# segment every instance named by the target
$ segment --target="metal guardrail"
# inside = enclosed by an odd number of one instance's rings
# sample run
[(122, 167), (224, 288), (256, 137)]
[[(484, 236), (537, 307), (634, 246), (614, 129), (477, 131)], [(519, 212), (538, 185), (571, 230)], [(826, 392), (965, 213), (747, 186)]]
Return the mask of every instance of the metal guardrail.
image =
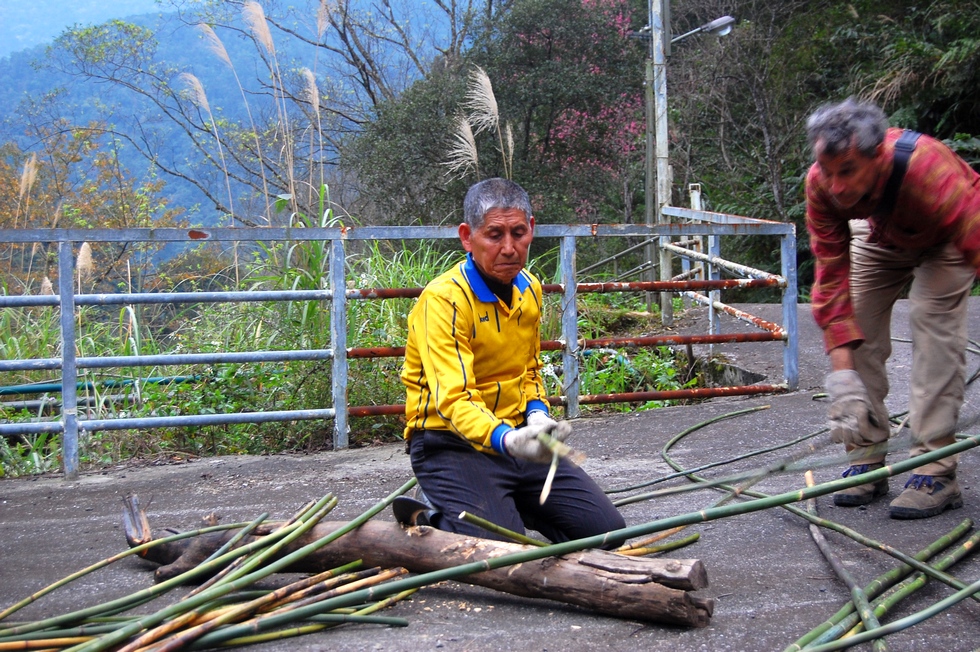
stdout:
[[(333, 418), (335, 448), (348, 446), (348, 417), (402, 413), (403, 406), (348, 406), (348, 359), (403, 356), (404, 347), (361, 349), (347, 348), (347, 301), (419, 296), (421, 288), (347, 289), (345, 243), (350, 241), (457, 239), (457, 227), (341, 227), (335, 228), (93, 229), (0, 229), (0, 244), (58, 243), (58, 295), (36, 296), (0, 296), (0, 309), (56, 305), (60, 310), (61, 358), (0, 361), (0, 372), (60, 369), (62, 396), (60, 418), (54, 421), (0, 424), (0, 436), (61, 432), (65, 478), (76, 479), (79, 465), (78, 431), (140, 429)], [(543, 341), (542, 350), (562, 350), (563, 380), (562, 395), (548, 399), (565, 407), (567, 418), (577, 418), (581, 404), (675, 399), (795, 390), (798, 380), (797, 357), (795, 226), (787, 224), (685, 209), (664, 208), (664, 212), (690, 222), (658, 225), (536, 225), (535, 237), (559, 238), (561, 284), (545, 285), (544, 291), (561, 295), (561, 341)], [(330, 301), (330, 349), (93, 357), (76, 357), (75, 307), (82, 306), (177, 303), (288, 301)], [(193, 292), (159, 293), (74, 294), (74, 244), (119, 242), (190, 243), (203, 241), (222, 242), (329, 241), (330, 245), (329, 287), (346, 290)], [(104, 419), (78, 419), (78, 369), (197, 364), (240, 363), (330, 359), (332, 364), (332, 407), (285, 411)], [(578, 355), (585, 348), (605, 346), (645, 346), (779, 340), (784, 342), (784, 380), (783, 384), (708, 388), (609, 395), (580, 396)], [(720, 333), (713, 316), (709, 335), (670, 335), (635, 338), (579, 339), (576, 300), (579, 293), (616, 291), (685, 292), (763, 286), (782, 288), (783, 326), (776, 325), (727, 310), (763, 330), (757, 333)], [(716, 242), (720, 236), (748, 234), (781, 236), (782, 274), (774, 275), (721, 260), (716, 245), (709, 257), (679, 248), (673, 251), (707, 264), (709, 279), (626, 283), (576, 283), (575, 261), (578, 241), (606, 237), (660, 238), (706, 236)], [(752, 278), (720, 279), (719, 268)]]

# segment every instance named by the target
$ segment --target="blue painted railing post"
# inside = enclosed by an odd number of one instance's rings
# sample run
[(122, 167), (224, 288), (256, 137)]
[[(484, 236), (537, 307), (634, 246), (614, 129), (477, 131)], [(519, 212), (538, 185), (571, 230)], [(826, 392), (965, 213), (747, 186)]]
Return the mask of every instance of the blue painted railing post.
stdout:
[(334, 420), (334, 449), (342, 449), (348, 447), (349, 426), (348, 421), (348, 377), (346, 277), (345, 273), (346, 259), (343, 237), (331, 240), (330, 273), (332, 295), (330, 329), (332, 354), (332, 396), (335, 413)]
[(578, 333), (576, 262), (576, 238), (572, 236), (564, 236), (561, 241), (560, 260), (561, 275), (564, 292), (562, 296), (562, 339), (564, 343), (563, 354), (563, 372), (562, 389), (566, 402), (565, 418), (577, 418), (580, 414), (579, 404), (580, 382), (578, 363), (579, 344)]
[(73, 244), (70, 240), (59, 243), (59, 273), (58, 286), (60, 307), (62, 387), (62, 398), (61, 421), (63, 441), (63, 462), (65, 480), (77, 480), (79, 473), (79, 451), (78, 432), (76, 344), (74, 288), (74, 261)]
[(784, 351), (784, 376), (789, 390), (794, 391), (798, 388), (799, 380), (798, 339), (798, 322), (797, 303), (798, 299), (797, 276), (796, 237), (794, 225), (791, 233), (786, 234), (781, 237), (781, 273), (786, 283), (782, 298), (782, 313), (783, 327), (786, 331), (787, 335)]

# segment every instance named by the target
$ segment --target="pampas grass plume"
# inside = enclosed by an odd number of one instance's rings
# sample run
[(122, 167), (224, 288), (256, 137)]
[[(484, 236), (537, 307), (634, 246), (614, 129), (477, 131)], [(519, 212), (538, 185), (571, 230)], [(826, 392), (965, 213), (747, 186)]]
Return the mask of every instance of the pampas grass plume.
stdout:
[(197, 106), (203, 109), (206, 113), (210, 114), (210, 107), (203, 86), (198, 78), (192, 73), (185, 72), (180, 74), (178, 78), (181, 83), (190, 91), (191, 99)]
[(31, 154), (30, 158), (25, 162), (20, 181), (19, 188), (19, 200), (23, 200), (24, 196), (28, 193), (36, 178), (38, 165), (37, 164), (37, 152)]
[(204, 37), (204, 39), (209, 50), (230, 67), (233, 67), (231, 60), (224, 45), (213, 29), (208, 25), (201, 22), (198, 26)]
[(94, 266), (91, 247), (88, 242), (84, 242), (80, 247), (76, 263), (76, 267), (78, 274), (80, 280), (90, 278), (94, 271)]
[(463, 106), (469, 113), (469, 119), (471, 126), (477, 134), (485, 130), (497, 128), (499, 118), (498, 107), (489, 77), (481, 67), (475, 66), (470, 75), (470, 83)]
[(465, 116), (461, 116), (458, 120), (453, 144), (450, 150), (446, 164), (450, 173), (463, 175), (471, 169), (478, 169), (478, 156), (474, 133), (469, 121)]
[(263, 46), (270, 57), (275, 58), (275, 49), (270, 30), (262, 6), (253, 0), (248, 0), (244, 5), (242, 11), (243, 19), (250, 29), (254, 38)]

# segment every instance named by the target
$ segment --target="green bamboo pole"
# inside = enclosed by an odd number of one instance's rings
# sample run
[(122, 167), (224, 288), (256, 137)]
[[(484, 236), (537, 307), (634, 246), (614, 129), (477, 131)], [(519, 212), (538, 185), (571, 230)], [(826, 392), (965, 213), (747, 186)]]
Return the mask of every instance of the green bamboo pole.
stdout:
[(509, 538), (516, 542), (541, 547), (549, 545), (545, 542), (508, 529), (473, 514), (464, 511), (459, 514), (458, 518), (489, 531)]
[[(810, 438), (828, 430), (828, 427), (790, 442), (778, 445), (774, 447), (750, 452), (725, 461), (714, 462), (690, 469), (683, 470), (634, 485), (610, 489), (604, 492), (608, 494), (622, 493), (639, 489), (661, 483), (679, 477), (683, 477), (692, 472), (696, 472), (722, 465), (764, 453), (790, 446)], [(763, 405), (727, 413), (708, 419), (686, 429), (671, 439), (665, 446), (669, 448), (671, 444), (689, 434), (707, 426), (728, 419), (763, 410), (770, 409), (771, 405)]]
[[(928, 578), (922, 573), (917, 573), (889, 590), (873, 603), (875, 614), (879, 619), (885, 615), (899, 602), (927, 584)], [(814, 639), (813, 644), (821, 644), (835, 639), (839, 637), (857, 634), (861, 629), (854, 629), (860, 626), (860, 622), (850, 614), (822, 635)], [(976, 533), (966, 542), (938, 561), (933, 565), (938, 569), (944, 570), (953, 565), (980, 545), (980, 533)]]
[[(111, 601), (58, 616), (15, 627), (0, 630), (0, 636), (16, 635), (77, 622), (95, 616), (123, 611), (143, 603), (171, 590), (200, 576), (213, 572), (215, 568), (267, 545), (266, 541), (260, 540), (248, 545), (228, 552), (221, 558), (212, 561), (210, 565), (197, 566), (187, 572), (148, 588)], [(211, 531), (231, 529), (227, 526), (217, 526), (213, 528), (206, 528), (203, 530)], [(148, 546), (165, 540), (161, 539), (144, 545)], [(188, 538), (187, 533), (182, 533), (179, 538)], [(234, 527), (242, 527), (247, 523), (239, 523)], [(167, 540), (173, 539), (167, 536)]]
[[(251, 617), (260, 609), (289, 596), (292, 588), (287, 586), (263, 598), (239, 605), (184, 631), (177, 633), (153, 647), (151, 652), (172, 652), (183, 648), (195, 640), (221, 626), (232, 624), (245, 616)], [(403, 569), (389, 569), (380, 573), (375, 572), (369, 576), (354, 578), (355, 580), (321, 594), (310, 595), (294, 604), (287, 604), (270, 613), (280, 614), (298, 610), (303, 604), (319, 602), (335, 595), (345, 593), (365, 585), (373, 585), (407, 572)], [(132, 644), (119, 652), (134, 652), (139, 646)], [(266, 615), (258, 616), (259, 621), (270, 616)]]
[[(206, 564), (220, 557), (227, 552), (232, 549), (242, 540), (251, 533), (270, 516), (267, 512), (262, 514), (237, 533), (217, 550), (207, 557), (202, 563)], [(207, 580), (196, 587), (184, 598), (197, 594), (217, 582), (229, 572), (244, 558), (240, 557)]]
[[(966, 586), (963, 582), (916, 559), (891, 546), (869, 538), (843, 525), (811, 515), (806, 510), (800, 509), (789, 504), (793, 500), (783, 500), (775, 503), (769, 502), (776, 497), (758, 492), (737, 490), (718, 481), (710, 482), (694, 474), (688, 475), (693, 481), (720, 487), (732, 492), (762, 501), (770, 506), (780, 506), (814, 524), (833, 530), (869, 547), (879, 550), (920, 571), (956, 589), (961, 589)], [(970, 435), (948, 446), (862, 474), (820, 484), (799, 492), (800, 500), (823, 495), (861, 484), (873, 482), (910, 470), (937, 459), (941, 459), (980, 444), (980, 435)], [(662, 451), (662, 458), (671, 466), (677, 470), (681, 467), (668, 455), (666, 445)], [(789, 492), (779, 496), (787, 496), (795, 492)], [(958, 448), (961, 444), (967, 447), (962, 449)], [(980, 596), (976, 596), (976, 600), (980, 601)]]
[[(92, 643), (71, 648), (71, 652), (99, 652), (124, 641), (144, 628), (155, 625), (165, 619), (201, 605), (246, 586), (283, 569), (356, 528), (390, 505), (391, 501), (415, 485), (417, 479), (413, 477), (401, 487), (373, 507), (334, 532), (295, 551), (264, 567), (246, 575), (219, 584), (189, 600), (159, 611)], [(296, 529), (304, 532), (315, 524), (315, 515), (307, 521), (301, 521)], [(320, 500), (319, 505), (324, 505), (334, 497), (330, 496)], [(321, 511), (321, 507), (315, 507), (313, 511)], [(227, 553), (230, 555), (238, 550)]]
[(700, 533), (695, 533), (683, 538), (665, 543), (660, 545), (635, 548), (624, 550), (616, 550), (617, 553), (628, 556), (640, 556), (669, 551), (681, 548), (699, 541)]
[[(247, 584), (237, 585), (233, 582), (227, 582), (187, 600), (179, 602), (166, 609), (139, 618), (111, 633), (104, 635), (93, 641), (69, 648), (74, 651), (96, 652), (114, 647), (146, 629), (154, 627), (167, 618), (181, 615), (197, 607)], [(329, 510), (329, 506), (337, 500), (329, 494), (319, 501), (309, 511), (314, 514), (309, 518), (301, 519), (270, 534), (262, 539), (275, 538), (270, 545), (275, 546), (285, 540), (289, 542), (300, 536), (316, 524), (318, 515), (325, 515)], [(266, 543), (262, 548), (269, 547), (271, 542), (260, 540), (254, 543)], [(208, 564), (196, 568), (207, 568)], [(215, 565), (219, 558), (210, 563)], [(247, 546), (237, 550), (247, 550)]]
[[(868, 596), (862, 589), (853, 576), (846, 568), (836, 553), (831, 549), (829, 544), (816, 524), (810, 523), (809, 528), (812, 537), (821, 553), (830, 565), (838, 577), (848, 588), (852, 598), (852, 602), (858, 613), (861, 621), (868, 630), (879, 628), (880, 624), (870, 604)], [(816, 518), (817, 514), (816, 500), (811, 498), (806, 501), (806, 511)], [(873, 647), (876, 652), (886, 652), (887, 644), (881, 639), (876, 639), (873, 643)], [(806, 485), (811, 488), (814, 484), (812, 472), (808, 471), (806, 475)]]
[(169, 536), (151, 541), (126, 550), (82, 569), (44, 588), (0, 612), (0, 622), (15, 612), (31, 604), (45, 595), (77, 579), (131, 555), (140, 553), (155, 546), (204, 534), (243, 527), (246, 523), (235, 523), (226, 525), (212, 526)]
[(926, 609), (873, 630), (866, 631), (851, 637), (808, 648), (808, 652), (833, 652), (890, 634), (898, 632), (920, 623), (938, 614), (980, 591), (980, 580), (969, 585)]
[[(798, 652), (844, 619), (854, 614), (854, 606), (852, 602), (847, 602), (838, 612), (806, 634), (784, 650), (784, 652)], [(924, 562), (931, 558), (952, 545), (973, 527), (973, 519), (964, 519), (957, 526), (925, 548), (916, 553), (915, 558)], [(908, 565), (902, 564), (884, 573), (864, 587), (864, 592), (873, 598), (878, 596), (899, 581), (913, 573), (914, 569)]]
[[(177, 618), (165, 621), (156, 627), (145, 632), (118, 650), (118, 652), (131, 652), (151, 644), (189, 625), (196, 626), (204, 626), (207, 622), (211, 628), (218, 626), (214, 621), (230, 616), (235, 617), (236, 611), (256, 609), (270, 605), (294, 592), (300, 592), (313, 586), (328, 583), (332, 586), (356, 578), (360, 573), (349, 573), (360, 564), (354, 563), (343, 567), (326, 571), (315, 576), (304, 578), (273, 591), (266, 592), (247, 601), (229, 606), (220, 604), (220, 600), (213, 601), (195, 610), (188, 611)], [(220, 613), (216, 615), (215, 608), (223, 609)]]
[[(643, 536), (682, 525), (711, 521), (735, 515), (748, 513), (824, 495), (893, 474), (904, 472), (934, 460), (973, 448), (980, 444), (979, 434), (939, 449), (860, 476), (852, 476), (802, 489), (717, 508), (712, 508), (633, 526), (593, 536), (531, 549), (417, 575), (328, 600), (302, 608), (292, 617), (305, 617), (375, 600), (408, 589), (421, 587), (441, 581), (457, 579), (466, 575), (592, 548), (603, 547), (632, 537)], [(271, 617), (265, 624), (270, 628), (279, 624)]]
[[(130, 637), (144, 630), (155, 626), (167, 618), (177, 616), (251, 583), (274, 572), (267, 569), (225, 581), (191, 598), (146, 616), (141, 617), (128, 625), (91, 642), (70, 648), (74, 652), (100, 652), (123, 642)], [(280, 547), (288, 544), (313, 527), (336, 503), (336, 498), (329, 493), (304, 513), (308, 515), (262, 539), (278, 536), (276, 540), (263, 548)], [(277, 567), (276, 562), (268, 568)], [(245, 546), (237, 550), (246, 550)]]

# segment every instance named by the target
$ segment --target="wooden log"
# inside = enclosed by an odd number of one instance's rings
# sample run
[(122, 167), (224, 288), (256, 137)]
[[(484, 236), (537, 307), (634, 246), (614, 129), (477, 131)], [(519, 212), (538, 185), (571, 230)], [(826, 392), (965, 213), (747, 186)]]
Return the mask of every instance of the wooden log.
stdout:
[[(686, 591), (707, 587), (706, 571), (699, 560), (660, 559), (629, 557), (601, 550), (588, 550), (559, 557), (551, 557), (460, 577), (459, 581), (491, 588), (520, 596), (555, 600), (617, 617), (675, 625), (699, 627), (708, 626), (713, 610), (713, 600), (692, 595)], [(366, 566), (392, 567), (402, 566), (414, 573), (429, 572), (526, 550), (528, 546), (454, 534), (423, 526), (406, 529), (395, 523), (370, 521), (356, 530), (341, 537), (288, 569), (295, 572), (320, 572), (361, 558)], [(143, 557), (163, 565), (155, 571), (157, 579), (166, 579), (196, 566), (232, 536), (231, 531), (192, 538), (148, 549)], [(322, 522), (280, 553), (284, 555), (343, 526), (344, 522)], [(130, 525), (127, 521), (127, 537), (133, 546), (149, 539), (148, 528), (139, 536), (129, 536)]]

